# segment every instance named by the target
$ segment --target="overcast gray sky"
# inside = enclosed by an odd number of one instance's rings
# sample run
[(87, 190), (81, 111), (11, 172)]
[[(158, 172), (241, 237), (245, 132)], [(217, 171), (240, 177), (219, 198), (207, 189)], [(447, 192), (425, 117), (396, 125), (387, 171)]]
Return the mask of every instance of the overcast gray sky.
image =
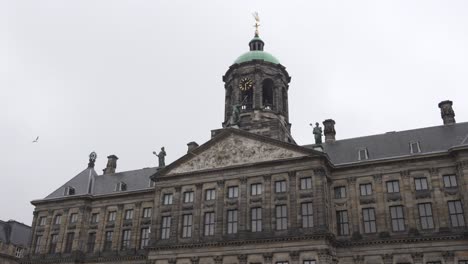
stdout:
[[(292, 77), (290, 88), (290, 118), (293, 135), (299, 144), (313, 143), (313, 137), (309, 123), (330, 118), (335, 120), (338, 139), (411, 129), (442, 124), (437, 104), (442, 100), (453, 99), (457, 122), (468, 121), (468, 1), (407, 1), (122, 1), (118, 0), (42, 1), (0, 0), (0, 163), (1, 167), (0, 220), (15, 219), (31, 225), (33, 208), (29, 201), (46, 196), (86, 167), (88, 154), (92, 151), (98, 152), (96, 170), (101, 173), (109, 153), (119, 156), (117, 171), (155, 166), (157, 162), (152, 152), (165, 145), (168, 163), (186, 153), (186, 142), (195, 141), (201, 144), (209, 139), (211, 129), (220, 128), (223, 117), (224, 95), (222, 76), (237, 57), (248, 50), (248, 43), (254, 34), (252, 12), (258, 10), (261, 20), (260, 36), (266, 43), (265, 50), (274, 54), (287, 69)], [(36, 136), (40, 136), (39, 144), (30, 143)]]

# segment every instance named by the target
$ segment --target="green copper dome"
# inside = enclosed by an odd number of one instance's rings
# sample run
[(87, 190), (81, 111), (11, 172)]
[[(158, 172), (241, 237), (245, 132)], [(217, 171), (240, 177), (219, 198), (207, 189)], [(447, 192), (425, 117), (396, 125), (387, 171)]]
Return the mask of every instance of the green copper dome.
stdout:
[(276, 64), (280, 64), (279, 60), (269, 53), (259, 50), (254, 50), (245, 53), (240, 56), (236, 59), (234, 63), (240, 64), (241, 63), (254, 60), (261, 60)]

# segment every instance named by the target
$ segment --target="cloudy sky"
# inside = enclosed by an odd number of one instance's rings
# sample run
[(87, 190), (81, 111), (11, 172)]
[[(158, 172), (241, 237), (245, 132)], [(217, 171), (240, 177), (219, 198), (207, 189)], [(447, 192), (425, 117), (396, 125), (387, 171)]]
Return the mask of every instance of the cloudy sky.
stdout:
[[(118, 0), (42, 1), (0, 0), (0, 181), (0, 220), (15, 219), (30, 225), (33, 209), (30, 200), (43, 198), (86, 167), (88, 154), (92, 151), (99, 153), (96, 168), (99, 172), (105, 167), (107, 154), (119, 156), (117, 171), (155, 166), (157, 162), (152, 152), (165, 145), (170, 163), (185, 153), (188, 141), (203, 143), (209, 139), (211, 129), (220, 128), (223, 117), (224, 95), (222, 76), (237, 57), (248, 49), (247, 44), (254, 34), (252, 12), (258, 10), (261, 20), (260, 35), (266, 43), (265, 50), (274, 54), (287, 69), (292, 77), (290, 88), (290, 118), (293, 135), (299, 144), (312, 143), (313, 139), (309, 123), (332, 118), (336, 121), (337, 138), (340, 139), (438, 125), (442, 123), (437, 105), (441, 100), (453, 99), (457, 122), (468, 121), (468, 1), (406, 1), (122, 1)], [(39, 144), (30, 143), (36, 136), (40, 136)]]

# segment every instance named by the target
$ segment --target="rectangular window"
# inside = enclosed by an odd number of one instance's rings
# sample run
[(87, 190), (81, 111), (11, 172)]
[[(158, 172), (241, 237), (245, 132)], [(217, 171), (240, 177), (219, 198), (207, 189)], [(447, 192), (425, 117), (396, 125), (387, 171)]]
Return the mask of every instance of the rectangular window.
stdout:
[(112, 249), (112, 243), (113, 235), (113, 231), (106, 231), (105, 234), (104, 246), (103, 250), (106, 251), (111, 251)]
[(403, 206), (391, 206), (390, 208), (390, 212), (392, 223), (392, 229), (394, 232), (403, 231), (405, 230), (405, 221), (404, 217)]
[(418, 206), (419, 216), (422, 230), (423, 229), (430, 229), (434, 228), (433, 218), (432, 209), (431, 203), (419, 203)]
[(36, 238), (34, 252), (36, 254), (40, 253), (40, 251), (42, 244), (42, 235), (40, 235), (36, 236)]
[(285, 205), (277, 205), (275, 209), (276, 209), (276, 230), (286, 230), (287, 228), (287, 206)]
[(121, 249), (124, 250), (126, 250), (130, 248), (131, 236), (131, 230), (123, 230), (122, 233)]
[(99, 222), (99, 213), (93, 213), (91, 216), (91, 218), (90, 222), (94, 224)]
[(462, 204), (460, 200), (456, 200), (454, 201), (448, 201), (448, 205), (449, 213), (451, 224), (452, 227), (461, 227), (465, 226), (465, 222), (464, 217), (463, 208)]
[(23, 257), (24, 249), (20, 247), (17, 247), (15, 252), (15, 256), (18, 258), (22, 258)]
[(361, 196), (365, 196), (372, 195), (372, 184), (370, 183), (366, 183), (368, 184), (360, 184), (360, 192)]
[(54, 222), (52, 222), (56, 225), (60, 225), (61, 221), (61, 215), (56, 215), (54, 218)]
[(395, 180), (391, 181), (387, 181), (386, 183), (387, 189), (387, 193), (399, 193), (400, 191), (399, 185), (399, 181), (398, 180)]
[(184, 203), (193, 203), (194, 199), (194, 192), (192, 191), (186, 191), (188, 192), (184, 192)]
[(150, 207), (146, 208), (143, 208), (143, 218), (150, 218), (152, 213), (152, 208)]
[(419, 142), (410, 142), (410, 152), (411, 154), (420, 153), (421, 151)]
[(368, 152), (369, 151), (365, 148), (358, 150), (358, 160), (367, 160), (369, 157)]
[(303, 228), (308, 228), (313, 227), (313, 207), (311, 202), (307, 202), (309, 203), (302, 203), (301, 206), (302, 225)]
[(207, 189), (205, 192), (205, 200), (207, 201), (211, 200), (215, 200), (216, 198), (216, 193), (215, 189)]
[(42, 226), (46, 225), (46, 220), (48, 219), (44, 216), (41, 216), (39, 219), (39, 225)]
[(173, 202), (173, 197), (172, 193), (168, 194), (164, 194), (163, 199), (163, 205), (171, 205)]
[(284, 261), (280, 261), (276, 262), (276, 264), (287, 264), (290, 262)]
[(213, 212), (209, 212), (204, 214), (204, 235), (207, 236), (213, 236), (215, 231), (215, 213)]
[(228, 198), (237, 198), (239, 194), (239, 190), (238, 186), (230, 186), (232, 187), (228, 187)]
[(127, 209), (129, 210), (125, 210), (124, 219), (125, 220), (129, 220), (133, 219), (133, 209)]
[(140, 245), (140, 249), (143, 249), (150, 244), (149, 243), (150, 238), (149, 236), (150, 234), (149, 229), (150, 231), (149, 227), (145, 227), (147, 228), (142, 228), (141, 230)]
[(282, 181), (276, 181), (275, 184), (275, 192), (278, 193), (286, 192), (286, 181), (284, 180), (280, 180)]
[(342, 236), (345, 235), (349, 235), (349, 222), (348, 215), (346, 210), (341, 210), (343, 211), (338, 211), (336, 212), (337, 224), (337, 233)]
[(228, 210), (227, 213), (227, 233), (230, 234), (235, 234), (237, 233), (238, 219), (238, 211), (236, 210)]
[(444, 187), (446, 188), (457, 187), (457, 180), (455, 175), (445, 175), (444, 177), (443, 175)]
[(376, 231), (376, 224), (375, 209), (373, 208), (366, 208), (362, 209), (363, 222), (364, 228), (364, 233), (375, 233)]
[(251, 187), (251, 195), (253, 196), (257, 195), (261, 195), (262, 193), (262, 184), (260, 183), (255, 183), (250, 185)]
[(458, 264), (468, 264), (468, 260), (460, 260), (459, 259)]
[(87, 243), (87, 253), (93, 253), (94, 251), (96, 239), (96, 233), (89, 233)]
[(415, 190), (417, 191), (428, 190), (428, 185), (427, 178), (425, 177), (419, 177), (421, 178), (416, 178), (414, 179), (415, 185)]
[(305, 260), (304, 259), (303, 264), (316, 264), (316, 261), (314, 260)]
[(346, 196), (346, 187), (344, 186), (339, 186), (334, 188), (335, 199), (345, 198)]
[(162, 216), (161, 233), (161, 239), (169, 239), (170, 237), (171, 220), (171, 216), (164, 216), (163, 218)]
[(51, 239), (50, 243), (49, 252), (51, 254), (55, 254), (56, 252), (57, 245), (58, 241), (58, 236), (57, 234), (53, 234), (52, 236), (51, 234)]
[(182, 237), (184, 238), (188, 238), (192, 237), (192, 231), (193, 215), (191, 214), (187, 214), (183, 215), (183, 224)]
[(251, 208), (251, 231), (254, 232), (261, 232), (262, 230), (262, 208), (258, 207), (256, 208)]
[(74, 235), (76, 234), (73, 233), (67, 233), (65, 246), (64, 251), (64, 253), (70, 253), (72, 250), (73, 243), (74, 239)]
[(301, 178), (300, 181), (300, 188), (301, 190), (310, 189), (312, 188), (312, 179), (311, 177), (307, 177), (305, 178)]
[(114, 222), (116, 218), (116, 212), (114, 211), (112, 211), (108, 213), (108, 222)]
[(72, 213), (70, 216), (69, 222), (73, 224), (74, 223), (76, 223), (78, 218), (78, 214), (76, 213)]

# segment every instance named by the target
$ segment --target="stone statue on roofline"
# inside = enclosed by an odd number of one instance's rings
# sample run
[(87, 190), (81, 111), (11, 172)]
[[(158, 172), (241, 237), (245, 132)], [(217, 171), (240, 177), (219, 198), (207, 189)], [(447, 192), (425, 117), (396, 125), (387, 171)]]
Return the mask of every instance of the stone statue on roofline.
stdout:
[[(315, 144), (321, 144), (322, 142), (322, 128), (320, 127), (318, 122), (316, 122), (315, 125), (317, 125), (313, 128), (313, 132), (315, 140)], [(313, 126), (311, 123), (310, 126)]]
[(162, 147), (160, 152), (158, 153), (155, 152), (157, 151), (153, 151), (153, 154), (157, 156), (158, 158), (158, 167), (163, 168), (161, 167), (165, 167), (165, 158), (166, 154), (165, 149), (166, 148)]

